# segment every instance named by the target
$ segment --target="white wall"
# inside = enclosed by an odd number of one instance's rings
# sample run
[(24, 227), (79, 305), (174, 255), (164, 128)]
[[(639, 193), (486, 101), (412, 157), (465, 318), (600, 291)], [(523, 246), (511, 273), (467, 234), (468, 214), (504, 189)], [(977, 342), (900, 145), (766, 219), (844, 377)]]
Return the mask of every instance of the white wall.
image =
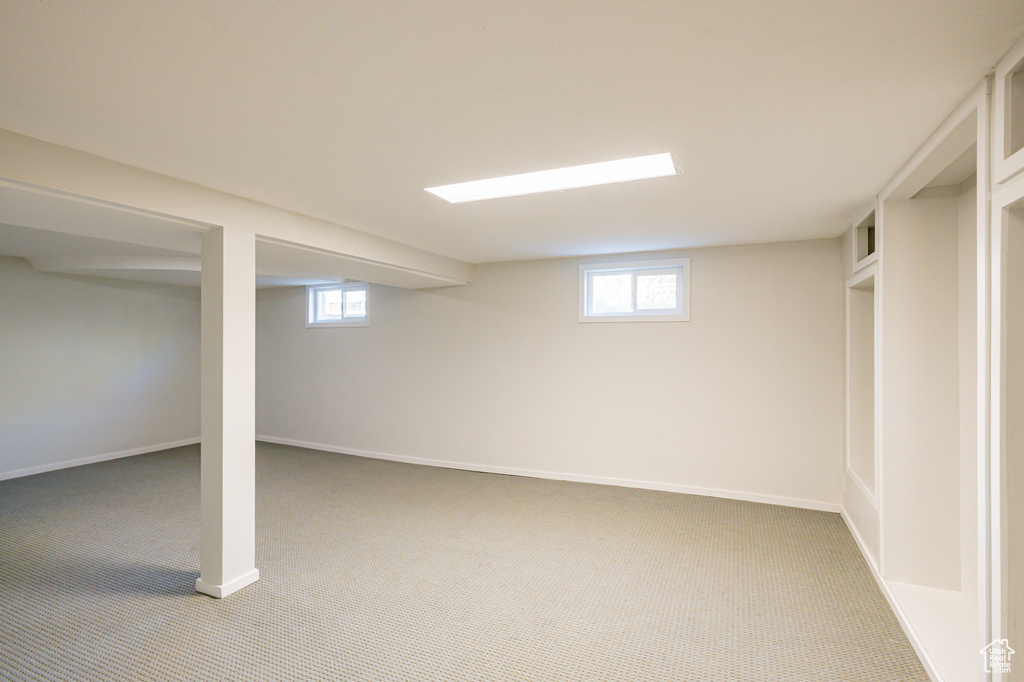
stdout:
[(942, 195), (885, 202), (882, 251), (882, 360), (884, 496), (885, 579), (958, 591), (961, 586), (960, 380), (959, 255), (960, 232), (957, 196)]
[(0, 478), (143, 451), (199, 438), (199, 290), (105, 279), (54, 275), (35, 272), (23, 259), (0, 257)]
[(977, 368), (978, 347), (977, 338), (977, 196), (976, 178), (972, 177), (965, 182), (957, 199), (958, 219), (958, 320), (959, 384), (960, 526), (961, 590), (976, 602), (978, 583), (978, 523)]
[(841, 268), (838, 239), (655, 254), (692, 257), (691, 323), (578, 323), (577, 264), (625, 257), (528, 261), (477, 266), (471, 285), (419, 292), (372, 286), (369, 328), (305, 329), (304, 292), (298, 288), (259, 291), (257, 313), (257, 434), (332, 449), (462, 464), (474, 468), (641, 482), (664, 488), (703, 488), (733, 494), (831, 506), (839, 503), (841, 474)]

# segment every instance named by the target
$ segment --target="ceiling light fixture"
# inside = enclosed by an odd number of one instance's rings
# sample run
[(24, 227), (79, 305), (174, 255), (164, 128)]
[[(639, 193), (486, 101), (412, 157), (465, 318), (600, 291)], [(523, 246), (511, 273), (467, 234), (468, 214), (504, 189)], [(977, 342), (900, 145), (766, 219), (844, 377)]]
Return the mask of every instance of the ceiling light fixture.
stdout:
[(673, 175), (677, 173), (670, 153), (658, 154), (515, 175), (427, 188), (425, 190), (452, 203), (458, 203), (562, 190)]

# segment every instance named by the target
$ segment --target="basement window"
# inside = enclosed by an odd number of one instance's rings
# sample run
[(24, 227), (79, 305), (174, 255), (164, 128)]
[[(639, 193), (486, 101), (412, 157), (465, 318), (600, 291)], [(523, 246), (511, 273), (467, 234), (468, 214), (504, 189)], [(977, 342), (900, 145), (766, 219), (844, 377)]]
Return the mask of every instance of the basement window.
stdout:
[(583, 264), (579, 266), (579, 322), (607, 322), (690, 321), (690, 258), (679, 258), (649, 261)]
[(307, 327), (325, 327), (368, 326), (368, 284), (363, 282), (344, 282), (346, 283), (315, 285), (307, 286)]

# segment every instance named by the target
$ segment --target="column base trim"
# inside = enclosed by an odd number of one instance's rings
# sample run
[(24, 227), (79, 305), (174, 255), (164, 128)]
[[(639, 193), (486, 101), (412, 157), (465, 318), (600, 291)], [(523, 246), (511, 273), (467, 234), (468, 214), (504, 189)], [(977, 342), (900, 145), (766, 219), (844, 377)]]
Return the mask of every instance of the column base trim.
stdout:
[(250, 571), (226, 583), (218, 585), (205, 582), (201, 578), (197, 578), (195, 585), (197, 591), (215, 598), (223, 598), (259, 580), (259, 570), (254, 568)]

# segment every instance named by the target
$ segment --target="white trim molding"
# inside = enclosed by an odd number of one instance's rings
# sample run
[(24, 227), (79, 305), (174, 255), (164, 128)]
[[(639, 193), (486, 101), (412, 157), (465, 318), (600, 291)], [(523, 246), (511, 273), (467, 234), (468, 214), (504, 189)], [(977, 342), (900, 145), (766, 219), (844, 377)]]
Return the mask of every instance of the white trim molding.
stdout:
[(991, 204), (991, 268), (989, 362), (989, 398), (988, 429), (978, 428), (988, 436), (989, 456), (983, 465), (989, 495), (988, 506), (984, 511), (990, 523), (988, 564), (980, 566), (989, 580), (988, 598), (990, 603), (989, 625), (991, 631), (986, 635), (993, 640), (1005, 637), (1009, 621), (1009, 578), (1011, 542), (1020, 542), (1020, 538), (1012, 537), (1007, 526), (1007, 459), (1015, 453), (1009, 449), (1006, 428), (1008, 421), (1014, 418), (1013, 409), (1020, 406), (1012, 403), (1008, 394), (1007, 353), (1017, 349), (1010, 344), (1020, 340), (1008, 338), (1008, 301), (1014, 293), (1009, 260), (1011, 211), (1024, 211), (1024, 174), (1019, 174), (993, 193)]
[(254, 568), (246, 573), (234, 579), (223, 584), (211, 584), (203, 581), (202, 578), (197, 578), (195, 583), (196, 591), (218, 599), (226, 597), (239, 590), (258, 581), (259, 579), (259, 570)]
[(41, 473), (91, 464), (116, 459), (201, 443), (199, 436), (175, 441), (146, 446), (110, 453), (106, 453), (87, 457), (68, 460), (32, 467), (4, 472), (0, 472), (0, 480), (12, 479)]
[(498, 466), (442, 460), (368, 451), (364, 450), (257, 434), (256, 441), (291, 446), (340, 454), (419, 465), (495, 474), (513, 475), (535, 478), (615, 486), (705, 496), (836, 513), (840, 512), (840, 504), (821, 501), (683, 485), (677, 484), (551, 471)]

